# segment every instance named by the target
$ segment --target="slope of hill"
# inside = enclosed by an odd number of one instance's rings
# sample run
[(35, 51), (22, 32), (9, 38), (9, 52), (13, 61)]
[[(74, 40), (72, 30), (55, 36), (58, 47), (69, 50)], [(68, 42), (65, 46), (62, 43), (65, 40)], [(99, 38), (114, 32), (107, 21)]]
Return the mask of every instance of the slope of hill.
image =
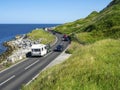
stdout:
[[(109, 38), (120, 38), (120, 16), (119, 18), (120, 14), (120, 1), (118, 0), (113, 0), (107, 7), (100, 12), (98, 13), (94, 11), (95, 12), (93, 12), (87, 17), (83, 19), (81, 19), (71, 23), (67, 23), (67, 24), (56, 27), (56, 29), (55, 30), (59, 32), (70, 34), (72, 34), (74, 30), (74, 34), (77, 34), (81, 39), (84, 35), (82, 37), (81, 32), (90, 32), (86, 34), (88, 34), (88, 39), (90, 36), (92, 41), (89, 42), (92, 42), (100, 39)], [(81, 34), (78, 34), (79, 33)], [(86, 36), (87, 38), (87, 35)]]
[(91, 22), (95, 17), (96, 16), (98, 15), (98, 12), (94, 11), (89, 15), (87, 15), (89, 16), (84, 19), (80, 19), (73, 22), (67, 23), (59, 26), (54, 29), (59, 32), (64, 33), (70, 34), (74, 32), (72, 31), (77, 32), (83, 31), (82, 30), (83, 28), (87, 26), (87, 25), (91, 23)]
[[(27, 87), (23, 87), (23, 90), (120, 90), (120, 71), (119, 73), (120, 65), (120, 25), (119, 27), (120, 21), (120, 17), (119, 19), (120, 13), (120, 1), (118, 0), (113, 0), (105, 9), (100, 12), (99, 13), (94, 11), (87, 17), (83, 19), (78, 20), (74, 22), (69, 23), (56, 27), (56, 31), (69, 34), (73, 37), (73, 40), (67, 52), (72, 53), (72, 55), (68, 60), (61, 64), (47, 70), (42, 73), (41, 74), (38, 78), (29, 85)], [(90, 43), (88, 44), (85, 43)]]
[(85, 46), (81, 46), (77, 47), (77, 49), (69, 59), (63, 63), (45, 71), (34, 81), (29, 85), (28, 86), (23, 88), (23, 90), (120, 90), (120, 71), (119, 73), (120, 65), (120, 46), (119, 48), (120, 43), (119, 40), (114, 40), (108, 39), (110, 40), (103, 40), (95, 43), (91, 45)]

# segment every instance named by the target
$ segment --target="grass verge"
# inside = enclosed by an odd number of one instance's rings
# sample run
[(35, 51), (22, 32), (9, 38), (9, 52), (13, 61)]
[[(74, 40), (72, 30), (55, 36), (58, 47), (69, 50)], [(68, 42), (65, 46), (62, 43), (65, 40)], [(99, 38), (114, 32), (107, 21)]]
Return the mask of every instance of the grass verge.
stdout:
[[(49, 69), (46, 71), (42, 72), (40, 76), (34, 81), (29, 85), (27, 87), (23, 87), (22, 90), (119, 90), (120, 88), (120, 71), (119, 73), (120, 65), (120, 39), (116, 40), (110, 39), (105, 39), (107, 40), (102, 40), (97, 42), (93, 44), (82, 46), (81, 45), (77, 46), (79, 48), (76, 48), (73, 52), (73, 54), (68, 60), (61, 64)], [(73, 44), (75, 44), (74, 42)]]
[(37, 40), (41, 39), (41, 43), (45, 44), (52, 43), (54, 42), (55, 38), (55, 36), (54, 36), (48, 32), (47, 32), (42, 29), (36, 29), (38, 30), (34, 30), (26, 35), (32, 40)]

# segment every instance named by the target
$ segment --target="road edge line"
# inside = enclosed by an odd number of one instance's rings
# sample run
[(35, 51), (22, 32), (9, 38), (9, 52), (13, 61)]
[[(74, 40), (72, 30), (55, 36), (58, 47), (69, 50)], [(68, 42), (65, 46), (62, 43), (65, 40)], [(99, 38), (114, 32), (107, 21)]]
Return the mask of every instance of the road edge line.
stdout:
[(15, 77), (15, 75), (12, 76), (6, 80), (4, 82), (0, 83), (0, 87), (1, 86)]
[(45, 70), (50, 67), (46, 67), (48, 66), (58, 57), (64, 53), (65, 53), (65, 51), (69, 48), (70, 44), (69, 44), (63, 52), (59, 55), (51, 62), (43, 69), (36, 75), (26, 84), (24, 85), (27, 86), (34, 80)]
[[(29, 58), (26, 58), (21, 61), (15, 64), (14, 64), (11, 66), (7, 68), (2, 70), (1, 72), (0, 70), (0, 74), (5, 71), (6, 71), (19, 64), (23, 62)], [(54, 43), (51, 45), (54, 46), (57, 42), (58, 38), (55, 34), (56, 39)]]

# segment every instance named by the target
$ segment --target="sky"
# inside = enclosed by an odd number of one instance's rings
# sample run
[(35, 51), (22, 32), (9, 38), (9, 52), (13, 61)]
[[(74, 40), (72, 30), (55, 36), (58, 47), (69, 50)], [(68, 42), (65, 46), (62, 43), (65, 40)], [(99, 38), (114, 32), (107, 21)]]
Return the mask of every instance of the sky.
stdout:
[(81, 18), (85, 18), (87, 16), (93, 11), (98, 11), (98, 12), (107, 6), (112, 0), (0, 0), (0, 23), (15, 23), (13, 24), (20, 23), (28, 23), (35, 24), (33, 23), (40, 24), (53, 24), (57, 23), (60, 24), (68, 22), (71, 22)]

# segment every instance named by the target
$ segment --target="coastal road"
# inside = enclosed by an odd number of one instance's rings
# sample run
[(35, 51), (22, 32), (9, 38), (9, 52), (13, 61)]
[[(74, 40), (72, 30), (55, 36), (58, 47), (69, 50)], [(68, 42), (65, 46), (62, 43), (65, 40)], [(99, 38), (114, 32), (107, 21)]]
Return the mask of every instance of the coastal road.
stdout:
[(62, 35), (57, 33), (56, 34), (56, 35), (58, 39), (55, 45), (53, 45), (52, 50), (52, 52), (51, 52), (46, 55), (42, 57), (39, 57), (29, 58), (22, 62), (15, 65), (8, 69), (4, 71), (0, 72), (0, 90), (20, 90), (21, 86), (26, 84), (31, 80), (38, 74), (51, 62), (59, 55), (62, 53), (60, 52), (55, 52), (53, 51), (55, 47), (59, 44), (63, 44), (64, 45), (64, 49), (68, 46), (69, 42), (70, 41), (62, 41), (61, 36), (62, 38)]

